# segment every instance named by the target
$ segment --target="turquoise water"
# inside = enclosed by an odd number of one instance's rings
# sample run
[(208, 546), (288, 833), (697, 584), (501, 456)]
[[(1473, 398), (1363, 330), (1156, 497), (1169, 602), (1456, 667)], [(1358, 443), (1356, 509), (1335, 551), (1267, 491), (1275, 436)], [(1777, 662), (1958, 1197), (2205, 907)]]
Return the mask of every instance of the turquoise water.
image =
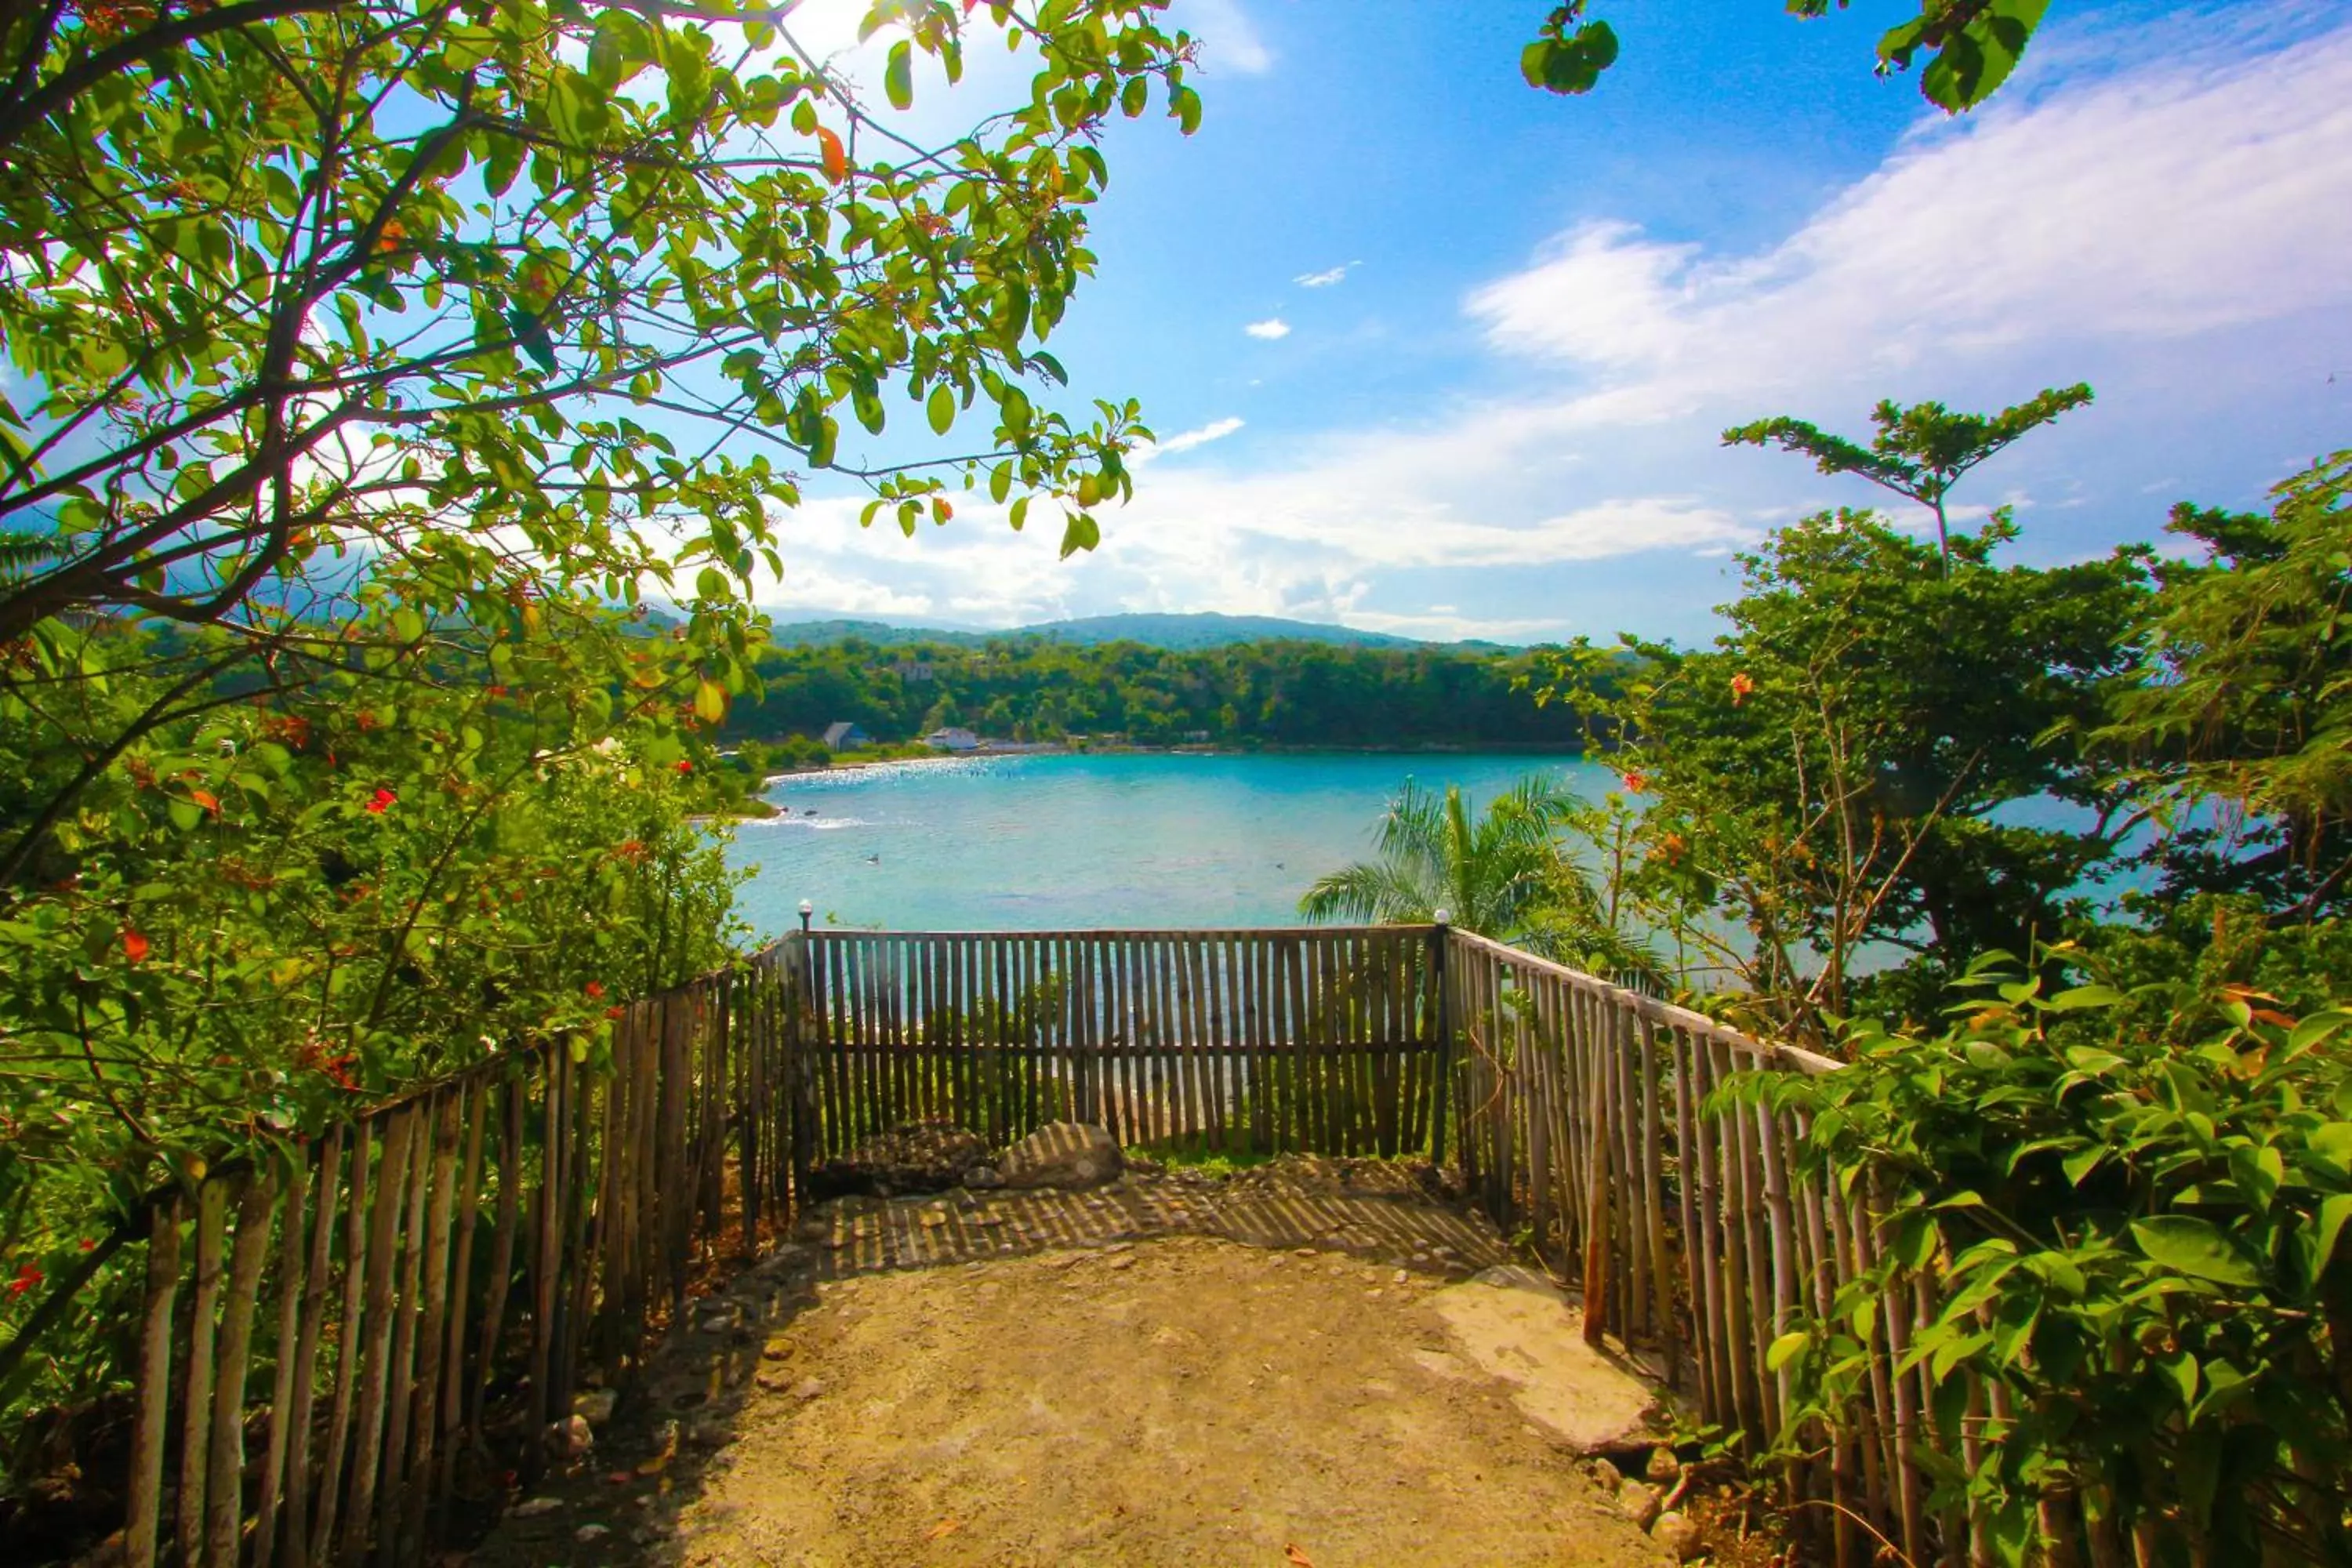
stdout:
[(763, 935), (792, 928), (803, 898), (815, 905), (817, 923), (910, 930), (1045, 930), (1131, 926), (1190, 928), (1295, 923), (1297, 900), (1318, 877), (1372, 855), (1372, 835), (1386, 800), (1410, 777), (1433, 788), (1454, 783), (1481, 804), (1531, 773), (1552, 773), (1594, 799), (1615, 781), (1604, 765), (1554, 757), (1462, 754), (1202, 755), (1138, 753), (929, 760), (779, 780), (765, 794), (790, 816), (737, 825), (729, 859), (757, 873), (740, 893), (744, 914)]

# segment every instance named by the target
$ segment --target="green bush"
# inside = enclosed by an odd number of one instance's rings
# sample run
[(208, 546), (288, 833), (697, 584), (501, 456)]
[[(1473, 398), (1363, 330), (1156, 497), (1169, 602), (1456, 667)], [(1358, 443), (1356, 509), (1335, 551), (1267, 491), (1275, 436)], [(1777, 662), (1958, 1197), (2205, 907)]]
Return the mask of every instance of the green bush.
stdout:
[[(1855, 1031), (1849, 1069), (1813, 1078), (1750, 1074), (1729, 1091), (1803, 1113), (1811, 1177), (1870, 1198), (1881, 1214), (1879, 1265), (1774, 1347), (1772, 1361), (1793, 1370), (1810, 1416), (1839, 1425), (1864, 1393), (1885, 1293), (1925, 1279), (1941, 1308), (1907, 1350), (1935, 1393), (1922, 1458), (1940, 1479), (1933, 1506), (1968, 1508), (2015, 1563), (2053, 1526), (2113, 1543), (2132, 1536), (2163, 1563), (2352, 1562), (2346, 1478), (2352, 1463), (2352, 1072), (2340, 1047), (2352, 1011), (2320, 1008), (2297, 1021), (2241, 986), (2148, 1015), (2137, 997), (2099, 984), (2053, 992), (1979, 965), (1987, 999), (1935, 1038)], [(1962, 1464), (1964, 1423), (1983, 1461)]]

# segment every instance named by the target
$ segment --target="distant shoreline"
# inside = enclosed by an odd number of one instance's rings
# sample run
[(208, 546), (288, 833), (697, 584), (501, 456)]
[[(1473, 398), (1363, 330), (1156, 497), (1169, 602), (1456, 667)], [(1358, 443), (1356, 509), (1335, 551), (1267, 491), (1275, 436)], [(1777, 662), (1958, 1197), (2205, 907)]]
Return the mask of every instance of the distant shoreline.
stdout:
[(1505, 755), (1584, 761), (1589, 753), (1528, 742), (1479, 742), (1417, 745), (1373, 746), (1273, 743), (1245, 746), (1188, 743), (1174, 746), (1025, 744), (1018, 751), (975, 750), (907, 756), (838, 758), (823, 764), (782, 770), (763, 776), (762, 790), (787, 780), (895, 766), (1045, 755), (1183, 755), (1204, 756), (1294, 755), (1391, 755), (1407, 756)]

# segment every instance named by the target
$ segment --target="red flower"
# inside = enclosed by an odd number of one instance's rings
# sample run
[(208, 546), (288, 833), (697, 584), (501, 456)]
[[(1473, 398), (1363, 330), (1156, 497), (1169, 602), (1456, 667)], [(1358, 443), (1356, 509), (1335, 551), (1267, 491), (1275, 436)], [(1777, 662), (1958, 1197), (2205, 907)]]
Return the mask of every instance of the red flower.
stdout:
[(623, 1016), (627, 1009), (622, 1005), (617, 1005), (606, 1007), (604, 1016), (609, 1019), (617, 1019)]
[(1746, 697), (1753, 692), (1756, 684), (1745, 671), (1734, 674), (1729, 684), (1734, 706), (1738, 706)]
[(134, 930), (125, 929), (121, 934), (121, 942), (127, 959), (132, 963), (143, 963), (151, 952), (151, 942), (147, 937)]
[(1642, 793), (1646, 787), (1646, 775), (1637, 771), (1626, 773), (1622, 777), (1622, 782), (1627, 791), (1633, 793)]
[(382, 815), (397, 800), (394, 791), (385, 787), (379, 787), (366, 805), (366, 810), (373, 815)]
[(592, 999), (602, 999), (605, 993), (605, 989), (600, 982), (592, 979), (584, 986), (585, 994)]
[(26, 1263), (21, 1266), (16, 1276), (10, 1283), (8, 1289), (12, 1297), (20, 1297), (30, 1291), (43, 1280), (45, 1275), (37, 1265)]
[(97, 1245), (96, 1241), (91, 1238), (81, 1238), (78, 1244), (79, 1250), (86, 1253), (94, 1250)]
[(677, 772), (681, 775), (691, 773), (693, 765), (689, 760), (681, 759), (676, 765)]

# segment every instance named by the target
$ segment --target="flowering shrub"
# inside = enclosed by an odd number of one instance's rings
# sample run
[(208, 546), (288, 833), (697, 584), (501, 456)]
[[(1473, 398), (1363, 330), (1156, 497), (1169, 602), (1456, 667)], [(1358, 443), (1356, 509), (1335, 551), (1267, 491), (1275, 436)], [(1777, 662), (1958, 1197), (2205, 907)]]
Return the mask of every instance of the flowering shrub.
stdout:
[[(302, 1139), (352, 1109), (491, 1053), (560, 1037), (600, 1042), (621, 999), (664, 988), (719, 963), (734, 936), (730, 880), (715, 838), (688, 820), (702, 805), (673, 698), (700, 679), (685, 649), (673, 658), (593, 606), (572, 606), (536, 637), (485, 638), (451, 626), (371, 669), (323, 662), (278, 690), (230, 691), (198, 717), (146, 733), (78, 794), (0, 893), (0, 1350), (55, 1289), (77, 1290), (75, 1308), (9, 1380), (0, 1365), (0, 1429), (14, 1428), (26, 1402), (82, 1398), (120, 1382), (127, 1364), (107, 1334), (136, 1318), (125, 1264), (106, 1258), (77, 1286), (82, 1240), (123, 1223), (157, 1184)], [(117, 622), (50, 637), (49, 657), (102, 676), (114, 700), (136, 706), (193, 650)], [(0, 695), (0, 852), (20, 844), (68, 732)]]

